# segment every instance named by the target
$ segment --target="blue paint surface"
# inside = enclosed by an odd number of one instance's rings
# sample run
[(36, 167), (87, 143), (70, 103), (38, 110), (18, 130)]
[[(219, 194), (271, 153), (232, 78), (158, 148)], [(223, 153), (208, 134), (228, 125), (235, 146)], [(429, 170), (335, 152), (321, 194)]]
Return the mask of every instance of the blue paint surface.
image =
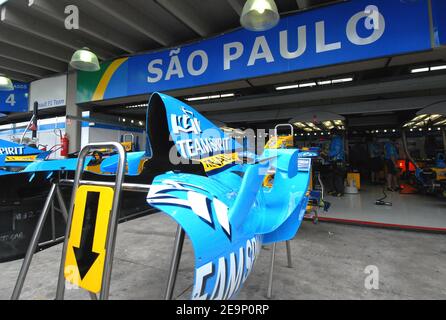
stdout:
[[(376, 58), (429, 50), (431, 49), (429, 17), (427, 0), (402, 1), (398, 0), (353, 0), (288, 16), (282, 19), (278, 26), (266, 32), (251, 32), (243, 29), (174, 49), (134, 56), (122, 65), (113, 76), (105, 93), (104, 99), (144, 94), (159, 91), (166, 91), (212, 84), (302, 70)], [(371, 4), (377, 8), (382, 18), (375, 28), (371, 16), (364, 13)], [(300, 42), (303, 54), (288, 58), (280, 48), (280, 33), (285, 36), (282, 45), (290, 52), (296, 51)], [(225, 61), (225, 47), (228, 56), (236, 53), (236, 44), (241, 49), (239, 56)], [(316, 43), (317, 25), (320, 25), (319, 40), (319, 51)], [(365, 40), (373, 34), (377, 35), (376, 40), (369, 43)], [(361, 44), (352, 38), (352, 34), (366, 42)], [(200, 70), (203, 65), (203, 55), (207, 60), (207, 66)], [(297, 28), (305, 28), (299, 38)], [(350, 21), (350, 33), (346, 32)], [(261, 54), (270, 52), (267, 58)], [(262, 45), (256, 47), (256, 41)], [(320, 47), (325, 44), (325, 48)]]
[(436, 46), (446, 45), (446, 0), (432, 0), (433, 23), (434, 25), (434, 38)]
[(0, 112), (5, 113), (10, 113), (27, 112), (29, 107), (28, 96), (29, 98), (29, 84), (18, 82), (13, 82), (14, 86), (14, 91), (0, 91)]

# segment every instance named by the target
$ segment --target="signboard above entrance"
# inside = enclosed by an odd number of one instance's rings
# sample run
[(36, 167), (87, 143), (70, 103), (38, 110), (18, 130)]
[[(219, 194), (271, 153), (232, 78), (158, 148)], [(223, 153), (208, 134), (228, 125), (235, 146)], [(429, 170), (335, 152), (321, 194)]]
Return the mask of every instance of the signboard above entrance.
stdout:
[(65, 106), (66, 102), (67, 88), (67, 75), (64, 74), (54, 77), (38, 80), (31, 83), (30, 88), (30, 109), (32, 109), (34, 102), (38, 102), (39, 109), (46, 109), (58, 107)]
[(81, 103), (151, 93), (157, 91), (166, 91), (201, 86), (326, 66), (331, 65), (427, 50), (431, 50), (431, 30), (429, 20), (429, 9), (427, 0), (402, 1), (398, 0), (352, 0), (282, 18), (278, 26), (266, 32), (252, 32), (242, 29), (206, 40), (167, 50), (123, 58), (103, 63), (99, 72), (93, 73), (79, 72), (78, 81), (77, 103)]
[(25, 83), (17, 82), (13, 82), (14, 87), (14, 91), (0, 91), (0, 113), (13, 113), (28, 112), (28, 107), (29, 85)]

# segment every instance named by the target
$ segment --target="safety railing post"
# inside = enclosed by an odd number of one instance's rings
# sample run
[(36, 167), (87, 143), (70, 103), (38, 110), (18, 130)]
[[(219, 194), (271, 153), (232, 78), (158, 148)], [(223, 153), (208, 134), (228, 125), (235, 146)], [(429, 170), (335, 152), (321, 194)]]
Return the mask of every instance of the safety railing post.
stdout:
[[(119, 158), (114, 186), (114, 193), (112, 207), (110, 214), (106, 243), (106, 251), (100, 295), (99, 299), (104, 300), (108, 299), (109, 295), (110, 284), (113, 260), (116, 238), (116, 234), (118, 222), (122, 187), (124, 180), (126, 160), (126, 154), (122, 145), (118, 143), (113, 142), (107, 143), (91, 144), (84, 147), (81, 151), (79, 155), (75, 176), (73, 183), (73, 188), (68, 215), (67, 226), (58, 277), (56, 297), (57, 300), (63, 300), (65, 293), (65, 266), (69, 239), (72, 226), (74, 211), (74, 207), (77, 191), (80, 185), (81, 179), (85, 166), (85, 162), (88, 155), (93, 149), (98, 149), (102, 148), (113, 149), (118, 152)], [(91, 185), (95, 185), (95, 181), (91, 181)]]
[(14, 300), (19, 300), (21, 292), (32, 261), (33, 256), (36, 251), (42, 231), (43, 229), (54, 198), (57, 185), (53, 183), (41, 214), (40, 215), (29, 245), (15, 286), (13, 292), (11, 299)]

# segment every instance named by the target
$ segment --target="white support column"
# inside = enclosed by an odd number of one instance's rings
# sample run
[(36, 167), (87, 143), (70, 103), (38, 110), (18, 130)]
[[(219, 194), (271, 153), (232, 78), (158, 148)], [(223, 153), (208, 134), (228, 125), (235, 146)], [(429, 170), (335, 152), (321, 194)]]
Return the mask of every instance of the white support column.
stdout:
[(82, 122), (77, 120), (70, 119), (70, 116), (80, 118), (82, 114), (81, 110), (76, 103), (77, 87), (77, 72), (73, 70), (68, 71), (67, 84), (67, 90), (66, 113), (67, 118), (66, 127), (66, 132), (68, 136), (69, 140), (69, 153), (73, 153), (79, 151), (81, 146), (81, 126)]

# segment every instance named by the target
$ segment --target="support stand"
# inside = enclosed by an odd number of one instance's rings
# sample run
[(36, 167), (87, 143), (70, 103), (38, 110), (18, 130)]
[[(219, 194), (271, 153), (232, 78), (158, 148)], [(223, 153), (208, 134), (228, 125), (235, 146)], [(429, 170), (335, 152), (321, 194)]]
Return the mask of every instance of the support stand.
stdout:
[[(268, 280), (268, 285), (267, 298), (270, 299), (272, 298), (273, 288), (273, 281), (274, 267), (275, 261), (276, 249), (277, 243), (274, 243), (272, 247), (271, 257), (270, 266), (270, 270)], [(286, 241), (287, 258), (288, 262), (288, 268), (292, 268), (293, 266), (292, 262), (291, 249), (291, 243), (290, 241)]]
[(176, 281), (180, 262), (182, 253), (185, 236), (185, 231), (179, 226), (178, 226), (175, 239), (174, 248), (172, 256), (171, 263), (168, 280), (165, 296), (165, 300), (172, 300)]

